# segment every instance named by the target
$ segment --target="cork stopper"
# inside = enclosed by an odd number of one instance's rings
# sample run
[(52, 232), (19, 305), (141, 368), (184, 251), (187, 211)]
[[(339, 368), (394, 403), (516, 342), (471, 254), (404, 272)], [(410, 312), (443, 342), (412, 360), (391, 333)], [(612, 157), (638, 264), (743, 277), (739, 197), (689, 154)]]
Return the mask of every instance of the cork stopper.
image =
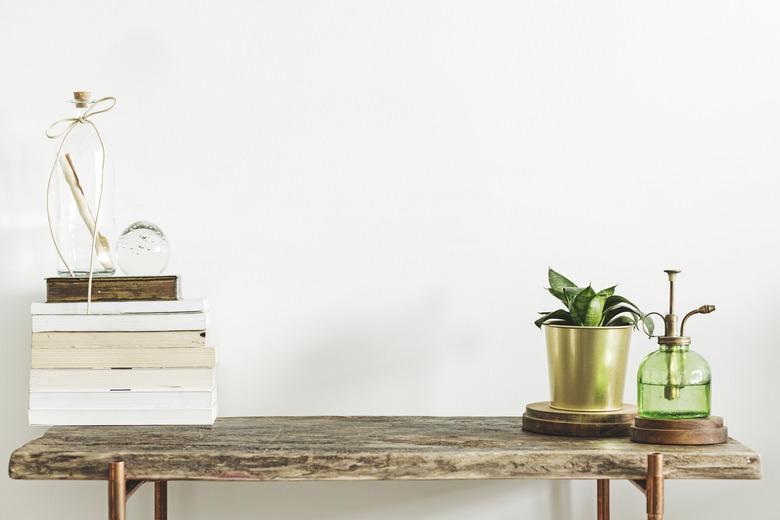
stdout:
[(76, 91), (72, 93), (75, 102), (75, 106), (79, 108), (84, 108), (88, 107), (91, 101), (91, 92), (87, 91)]

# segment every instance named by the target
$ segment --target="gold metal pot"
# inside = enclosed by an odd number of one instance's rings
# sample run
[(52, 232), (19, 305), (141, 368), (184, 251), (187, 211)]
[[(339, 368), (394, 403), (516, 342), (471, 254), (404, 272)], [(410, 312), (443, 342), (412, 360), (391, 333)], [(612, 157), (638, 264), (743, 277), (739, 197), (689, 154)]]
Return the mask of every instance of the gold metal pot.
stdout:
[(633, 326), (588, 327), (546, 324), (544, 326), (547, 346), (549, 379), (551, 394), (551, 406), (563, 410), (590, 411), (614, 411), (622, 408), (629, 347)]

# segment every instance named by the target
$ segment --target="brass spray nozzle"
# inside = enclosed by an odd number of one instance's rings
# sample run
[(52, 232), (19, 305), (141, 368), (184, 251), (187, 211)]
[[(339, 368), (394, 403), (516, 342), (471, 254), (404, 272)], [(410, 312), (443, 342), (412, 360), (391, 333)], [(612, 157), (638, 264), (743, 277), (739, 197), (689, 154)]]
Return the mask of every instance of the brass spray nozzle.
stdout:
[(684, 332), (686, 321), (691, 316), (698, 314), (707, 314), (712, 312), (716, 309), (714, 305), (703, 305), (696, 309), (691, 311), (685, 315), (682, 321), (680, 331), (680, 336), (684, 336)]

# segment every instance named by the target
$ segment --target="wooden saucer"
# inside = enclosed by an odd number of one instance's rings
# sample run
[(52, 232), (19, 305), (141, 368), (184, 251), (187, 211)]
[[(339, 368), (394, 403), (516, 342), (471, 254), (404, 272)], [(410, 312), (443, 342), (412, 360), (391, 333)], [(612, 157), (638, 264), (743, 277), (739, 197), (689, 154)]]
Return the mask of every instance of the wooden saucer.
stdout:
[(632, 405), (625, 405), (621, 410), (606, 412), (586, 412), (562, 410), (552, 408), (549, 401), (528, 404), (522, 419), (522, 430), (543, 434), (582, 437), (613, 437), (628, 436), (630, 427), (637, 412), (636, 407)]
[(724, 426), (722, 417), (712, 416), (707, 418), (697, 419), (653, 419), (637, 417), (630, 429), (631, 440), (635, 442), (656, 444), (679, 445), (707, 445), (725, 443), (728, 438), (728, 429)]

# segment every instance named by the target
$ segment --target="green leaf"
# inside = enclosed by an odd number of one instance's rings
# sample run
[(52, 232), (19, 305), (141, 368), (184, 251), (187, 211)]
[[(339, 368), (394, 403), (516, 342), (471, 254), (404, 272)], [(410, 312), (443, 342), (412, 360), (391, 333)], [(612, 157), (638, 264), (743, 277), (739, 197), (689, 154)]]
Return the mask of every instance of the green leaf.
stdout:
[(647, 315), (643, 315), (642, 318), (643, 321), (647, 330), (647, 332), (648, 336), (652, 336), (654, 332), (654, 323), (652, 319), (652, 318)]
[(625, 298), (617, 295), (613, 295), (608, 297), (605, 303), (605, 308), (609, 309), (610, 308), (619, 304), (625, 304), (634, 308), (638, 314), (642, 315), (642, 313), (637, 306)]
[(624, 311), (621, 313), (614, 314), (608, 317), (610, 318), (605, 317), (603, 321), (604, 326), (610, 326), (614, 325), (614, 323), (622, 318), (627, 318), (631, 320), (636, 324), (641, 318), (641, 316), (636, 314), (629, 311)]
[(610, 326), (616, 326), (633, 325), (635, 328), (637, 324), (634, 318), (624, 315), (622, 315), (617, 317), (608, 324)]
[(612, 286), (598, 292), (597, 294), (606, 298), (607, 298), (614, 295), (614, 291), (617, 286)]
[(639, 328), (637, 323), (640, 319), (644, 322), (645, 327), (651, 336), (654, 331), (654, 324), (651, 318), (644, 314), (637, 306), (627, 299), (617, 295), (613, 295), (608, 298), (605, 306), (607, 307), (609, 313), (609, 308), (622, 304), (629, 307), (628, 312), (629, 312), (636, 317), (635, 327)]
[(601, 325), (603, 311), (605, 299), (605, 297), (597, 295), (592, 298), (589, 304), (583, 325), (588, 326), (597, 326)]
[(562, 289), (565, 287), (576, 287), (576, 284), (564, 276), (558, 273), (551, 268), (548, 268), (548, 278), (549, 284), (552, 289)]
[(628, 313), (632, 314), (635, 318), (639, 319), (641, 317), (641, 313), (634, 307), (630, 306), (626, 304), (620, 304), (610, 307), (605, 307), (603, 315), (603, 322), (606, 326), (612, 319), (619, 315), (623, 314)]
[(550, 286), (547, 290), (555, 297), (566, 305), (568, 311), (562, 309), (544, 314), (535, 322), (540, 328), (543, 323), (563, 323), (572, 325), (589, 326), (632, 325), (639, 330), (639, 324), (643, 322), (645, 327), (652, 335), (654, 327), (654, 323), (637, 306), (627, 299), (621, 296), (615, 295), (616, 286), (607, 287), (596, 293), (590, 285), (584, 288), (576, 286), (574, 282), (549, 267), (548, 272), (548, 278)]
[(610, 296), (607, 300), (606, 306), (607, 310), (604, 313), (604, 324), (613, 325), (618, 317), (629, 317), (625, 314), (629, 314), (635, 328), (639, 329), (639, 320), (643, 320), (647, 329), (652, 336), (654, 326), (652, 320), (647, 317), (639, 308), (630, 301), (620, 296)]
[(605, 310), (603, 320), (604, 325), (615, 325), (620, 318), (627, 318), (631, 319), (633, 324), (637, 330), (646, 331), (639, 328), (640, 320), (643, 321), (648, 335), (652, 336), (654, 329), (654, 323), (650, 317), (644, 314), (630, 302), (616, 305)]
[(550, 320), (554, 320), (561, 323), (568, 324), (574, 324), (568, 311), (561, 309), (548, 313), (538, 319), (534, 322), (537, 327), (541, 328), (542, 324)]
[(581, 293), (586, 288), (572, 287), (564, 287), (563, 291), (566, 301), (564, 302), (567, 306), (567, 308), (571, 310), (572, 304), (577, 295)]
[[(570, 307), (570, 312), (575, 323), (579, 325), (586, 325), (586, 321), (589, 317), (589, 312), (592, 300), (596, 298), (596, 294), (590, 285), (587, 288), (580, 290), (573, 300)], [(599, 308), (598, 301), (596, 304), (599, 314), (599, 320), (601, 316), (600, 314), (604, 302), (602, 301)], [(590, 314), (592, 317), (592, 312)]]
[(563, 290), (561, 289), (548, 288), (549, 292), (563, 303), (568, 306), (568, 302)]

